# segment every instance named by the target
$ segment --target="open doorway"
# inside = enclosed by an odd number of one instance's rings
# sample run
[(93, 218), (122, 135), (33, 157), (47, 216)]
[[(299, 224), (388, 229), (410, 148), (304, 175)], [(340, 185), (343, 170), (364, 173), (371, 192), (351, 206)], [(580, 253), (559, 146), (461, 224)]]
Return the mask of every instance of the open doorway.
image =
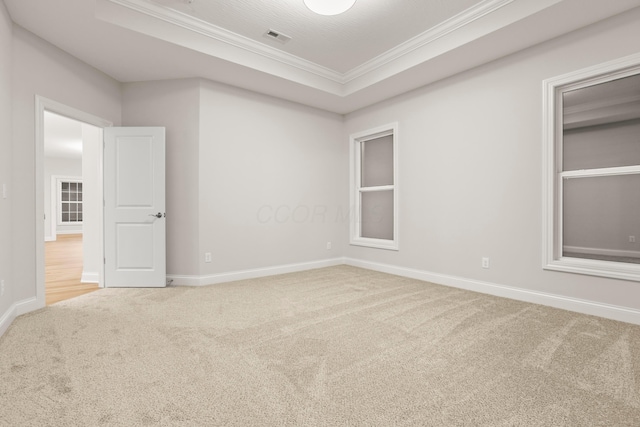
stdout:
[[(84, 247), (85, 213), (85, 205), (91, 208), (91, 203), (95, 204), (95, 197), (90, 197), (85, 203), (85, 195), (87, 191), (94, 193), (93, 187), (97, 181), (95, 168), (87, 167), (93, 160), (95, 148), (89, 145), (100, 144), (91, 137), (99, 131), (94, 126), (45, 110), (44, 115), (44, 169), (45, 271), (46, 305), (51, 304), (97, 290), (98, 282), (97, 260), (92, 260), (90, 251)], [(87, 210), (86, 226), (98, 227), (95, 208)], [(97, 234), (89, 231), (87, 243), (91, 244), (91, 237)], [(85, 251), (88, 257), (85, 261)], [(84, 185), (85, 177), (88, 182)], [(94, 258), (100, 255), (95, 253)]]
[(113, 125), (107, 121), (51, 100), (36, 96), (36, 208), (43, 213), (36, 222), (36, 248), (37, 276), (36, 304), (42, 306), (93, 291), (104, 285), (103, 212), (102, 208), (103, 192), (102, 186), (103, 128)]

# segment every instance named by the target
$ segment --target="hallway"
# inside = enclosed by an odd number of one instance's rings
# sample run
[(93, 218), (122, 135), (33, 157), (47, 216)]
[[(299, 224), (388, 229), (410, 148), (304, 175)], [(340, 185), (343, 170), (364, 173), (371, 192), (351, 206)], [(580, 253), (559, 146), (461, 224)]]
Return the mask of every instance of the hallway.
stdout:
[(99, 289), (98, 285), (94, 283), (81, 283), (82, 270), (83, 266), (82, 241), (82, 234), (67, 234), (65, 235), (58, 235), (56, 241), (45, 242), (45, 270), (46, 292), (46, 305), (50, 305), (55, 303), (61, 301), (82, 295)]

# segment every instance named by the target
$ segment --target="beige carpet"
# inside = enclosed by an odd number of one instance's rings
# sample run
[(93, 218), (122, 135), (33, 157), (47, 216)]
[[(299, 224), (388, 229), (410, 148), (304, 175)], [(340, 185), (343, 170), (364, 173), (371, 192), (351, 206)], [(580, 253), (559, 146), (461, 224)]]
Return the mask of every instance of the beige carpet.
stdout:
[(0, 426), (97, 426), (101, 425), (204, 426), (640, 426), (640, 327), (344, 266), (305, 272), (200, 288), (171, 288), (156, 290), (105, 289), (18, 318), (0, 340)]

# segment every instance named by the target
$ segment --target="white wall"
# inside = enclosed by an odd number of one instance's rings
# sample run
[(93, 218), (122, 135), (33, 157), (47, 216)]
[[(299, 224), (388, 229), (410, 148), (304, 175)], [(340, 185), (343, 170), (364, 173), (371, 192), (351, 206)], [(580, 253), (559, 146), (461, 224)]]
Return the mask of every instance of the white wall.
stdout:
[[(200, 272), (205, 277), (222, 273), (322, 260), (341, 256), (348, 237), (346, 223), (340, 216), (347, 211), (348, 203), (344, 202), (348, 194), (348, 139), (344, 132), (342, 116), (209, 81), (203, 81), (200, 106), (199, 197), (200, 242), (199, 247)], [(212, 253), (212, 263), (205, 263), (204, 252)], [(332, 243), (332, 250), (326, 250), (327, 241)]]
[[(45, 240), (55, 240), (55, 236), (52, 235), (51, 219), (54, 218), (55, 212), (57, 208), (52, 207), (52, 176), (78, 177), (82, 179), (82, 159), (47, 157), (45, 157), (44, 164), (44, 179), (43, 183), (44, 189), (44, 203), (43, 207), (46, 215), (46, 221), (44, 222), (45, 232)], [(73, 232), (78, 233), (82, 233), (82, 224), (77, 225), (58, 225), (56, 231), (60, 234)], [(53, 202), (57, 204), (57, 194), (53, 193)]]
[(13, 182), (19, 183), (20, 191), (13, 191), (12, 210), (13, 217), (12, 225), (13, 276), (20, 279), (14, 285), (14, 302), (29, 301), (36, 295), (36, 274), (38, 270), (36, 263), (36, 240), (42, 241), (44, 237), (43, 221), (37, 224), (36, 219), (44, 218), (43, 191), (36, 197), (36, 182), (43, 183), (43, 171), (35, 166), (35, 96), (39, 95), (113, 122), (119, 125), (121, 114), (121, 88), (118, 82), (14, 24), (13, 31), (13, 67), (12, 71), (13, 107)]
[(166, 195), (167, 269), (168, 274), (198, 275), (198, 203), (199, 87), (199, 80), (172, 80), (164, 81), (123, 84), (123, 97), (122, 118), (124, 126), (164, 126), (166, 130)]
[[(640, 38), (640, 8), (630, 12), (354, 113), (347, 115), (347, 130), (352, 133), (395, 121), (399, 121), (400, 248), (398, 252), (351, 246), (346, 252), (348, 257), (440, 274), (444, 279), (461, 278), (474, 283), (485, 282), (640, 309), (640, 287), (638, 283), (543, 270), (541, 257), (542, 129), (542, 80), (637, 52)], [(481, 269), (481, 257), (490, 257), (490, 269)]]
[[(5, 280), (5, 293), (0, 298), (0, 336), (9, 324), (13, 315), (10, 310), (14, 300), (14, 289), (16, 285), (13, 280), (12, 261), (12, 240), (11, 229), (13, 225), (12, 208), (15, 190), (12, 184), (12, 117), (11, 104), (12, 92), (11, 83), (12, 55), (12, 24), (4, 3), (0, 0), (0, 65), (0, 116), (0, 280)], [(6, 199), (2, 197), (2, 184), (6, 184), (8, 192)]]
[[(341, 116), (208, 81), (192, 79), (123, 84), (123, 124), (129, 126), (165, 126), (167, 143), (167, 271), (170, 276), (186, 276), (194, 280), (216, 274), (320, 260), (341, 256), (346, 238), (344, 223), (339, 221), (340, 203), (346, 193), (344, 186), (347, 149)], [(212, 253), (212, 263), (205, 263), (204, 252)], [(333, 249), (328, 251), (325, 244), (330, 241)]]

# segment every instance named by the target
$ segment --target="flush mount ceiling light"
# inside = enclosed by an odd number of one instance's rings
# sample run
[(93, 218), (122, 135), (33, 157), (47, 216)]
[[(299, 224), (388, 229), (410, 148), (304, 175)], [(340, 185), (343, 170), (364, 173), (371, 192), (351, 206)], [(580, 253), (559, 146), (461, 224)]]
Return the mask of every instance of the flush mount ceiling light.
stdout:
[(304, 0), (305, 5), (312, 11), (318, 14), (330, 16), (331, 15), (337, 15), (347, 11), (354, 5), (356, 0)]

